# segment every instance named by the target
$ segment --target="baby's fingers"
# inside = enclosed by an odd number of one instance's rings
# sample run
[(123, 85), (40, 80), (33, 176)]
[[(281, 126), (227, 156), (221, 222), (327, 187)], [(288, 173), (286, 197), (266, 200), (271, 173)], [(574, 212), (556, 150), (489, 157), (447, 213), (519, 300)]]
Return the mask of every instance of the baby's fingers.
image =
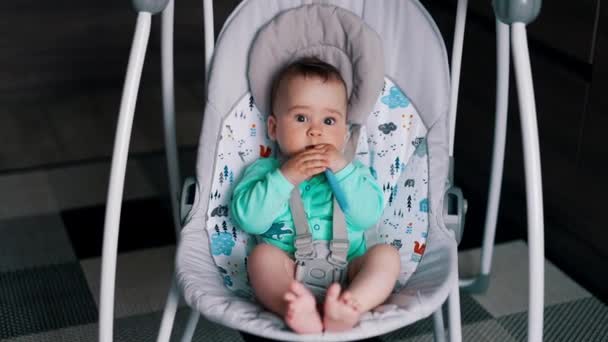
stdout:
[(314, 176), (323, 172), (328, 168), (324, 166), (322, 167), (318, 167), (310, 168), (305, 171), (307, 178), (310, 177)]
[(318, 158), (320, 159), (311, 159), (303, 160), (301, 164), (302, 168), (306, 169), (315, 168), (327, 168), (329, 165), (329, 161), (326, 159), (322, 159)]
[(313, 159), (315, 160), (310, 160), (303, 163), (302, 166), (302, 172), (304, 173), (307, 178), (315, 175), (325, 171), (328, 167), (330, 163), (326, 160), (322, 159)]
[(296, 158), (300, 159), (301, 158), (308, 158), (316, 156), (321, 156), (323, 155), (325, 150), (321, 148), (311, 148), (313, 149), (308, 149), (298, 154)]
[(329, 159), (325, 156), (322, 154), (311, 154), (307, 155), (304, 155), (299, 158), (298, 157), (297, 164), (300, 166), (310, 167), (312, 165), (318, 165), (318, 163), (323, 163), (327, 164), (329, 163)]

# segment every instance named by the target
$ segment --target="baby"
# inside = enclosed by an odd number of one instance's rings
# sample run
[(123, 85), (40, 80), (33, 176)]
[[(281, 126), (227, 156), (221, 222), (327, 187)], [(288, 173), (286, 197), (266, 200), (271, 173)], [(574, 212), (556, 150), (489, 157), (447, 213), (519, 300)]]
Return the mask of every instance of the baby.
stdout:
[[(237, 225), (247, 233), (260, 235), (265, 243), (258, 244), (248, 257), (248, 271), (251, 284), (258, 300), (268, 309), (284, 318), (287, 325), (297, 333), (307, 334), (350, 329), (359, 321), (361, 314), (383, 303), (390, 294), (399, 275), (400, 261), (398, 251), (389, 245), (380, 244), (366, 249), (364, 231), (375, 224), (383, 211), (383, 193), (366, 166), (358, 162), (349, 163), (342, 153), (347, 137), (347, 93), (345, 84), (340, 74), (334, 67), (315, 58), (304, 58), (288, 66), (277, 78), (272, 89), (272, 112), (267, 119), (267, 131), (270, 138), (278, 144), (283, 162), (273, 158), (261, 158), (248, 167), (234, 189), (230, 212)], [(295, 186), (299, 188), (313, 240), (332, 240), (333, 195), (323, 172), (328, 168), (334, 172), (349, 208), (345, 215), (350, 246), (348, 253), (348, 286), (344, 289), (337, 283), (331, 284), (326, 293), (324, 303), (317, 303), (313, 293), (301, 283), (295, 280), (294, 243), (295, 228), (289, 205), (290, 195)]]

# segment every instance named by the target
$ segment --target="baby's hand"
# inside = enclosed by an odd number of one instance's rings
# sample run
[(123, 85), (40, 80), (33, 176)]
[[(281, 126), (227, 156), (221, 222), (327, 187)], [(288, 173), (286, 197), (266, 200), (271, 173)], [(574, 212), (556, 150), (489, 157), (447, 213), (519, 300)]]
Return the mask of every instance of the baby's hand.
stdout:
[(308, 149), (292, 157), (281, 166), (281, 172), (290, 182), (296, 186), (305, 180), (317, 174), (324, 172), (329, 166), (329, 162), (326, 154), (323, 149), (315, 147), (315, 148)]
[(322, 144), (315, 147), (322, 149), (324, 154), (329, 162), (329, 168), (335, 173), (343, 169), (348, 163), (342, 153), (338, 150), (337, 150), (335, 146), (330, 144)]

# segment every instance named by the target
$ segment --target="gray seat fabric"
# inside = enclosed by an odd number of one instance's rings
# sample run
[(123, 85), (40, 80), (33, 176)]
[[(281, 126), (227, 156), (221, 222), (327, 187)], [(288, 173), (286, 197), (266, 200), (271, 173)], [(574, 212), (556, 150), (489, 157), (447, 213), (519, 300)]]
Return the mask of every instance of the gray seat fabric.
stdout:
[(246, 332), (269, 338), (290, 341), (344, 341), (366, 338), (386, 333), (412, 323), (428, 316), (438, 309), (445, 300), (450, 289), (449, 285), (456, 281), (456, 244), (454, 238), (440, 229), (430, 229), (428, 245), (420, 264), (404, 289), (390, 298), (388, 303), (378, 308), (375, 312), (365, 314), (359, 324), (351, 330), (340, 334), (335, 333), (319, 335), (300, 335), (290, 332), (279, 317), (265, 311), (259, 306), (235, 295), (225, 287), (210, 252), (207, 232), (203, 228), (204, 217), (196, 216), (184, 228), (178, 254), (177, 278), (188, 304), (197, 309), (209, 320)]
[(383, 86), (384, 72), (382, 44), (377, 34), (358, 17), (351, 12), (334, 6), (319, 6), (309, 5), (282, 13), (260, 30), (252, 46), (249, 60), (248, 75), (249, 85), (257, 107), (264, 116), (271, 113), (270, 103), (272, 82), (280, 70), (291, 62), (302, 57), (314, 56), (336, 67), (345, 81), (349, 100), (348, 123), (361, 125), (365, 122), (372, 109)]
[[(448, 168), (448, 137), (449, 75), (446, 50), (439, 31), (426, 11), (417, 0), (345, 0), (327, 1), (283, 0), (246, 0), (241, 3), (229, 18), (219, 36), (209, 72), (209, 81), (197, 162), (197, 177), (200, 193), (205, 194), (209, 192), (221, 123), (233, 107), (248, 90), (247, 69), (250, 46), (258, 30), (277, 14), (289, 9), (316, 2), (333, 4), (349, 10), (362, 18), (383, 39), (385, 75), (391, 78), (408, 96), (420, 114), (430, 132), (428, 138), (431, 159), (430, 191), (431, 211), (440, 214)], [(207, 208), (209, 197), (202, 196), (196, 208)]]
[[(388, 332), (428, 316), (444, 302), (457, 276), (456, 241), (443, 222), (442, 207), (448, 168), (448, 130), (449, 78), (446, 50), (438, 30), (422, 6), (416, 0), (343, 0), (339, 1), (249, 0), (242, 3), (230, 17), (220, 35), (210, 70), (207, 102), (205, 110), (197, 164), (197, 192), (194, 205), (183, 231), (177, 254), (176, 269), (178, 281), (188, 304), (197, 309), (209, 319), (233, 328), (269, 338), (297, 341), (341, 341), (364, 338)], [(340, 334), (298, 335), (286, 329), (281, 319), (263, 310), (257, 305), (242, 299), (226, 289), (211, 255), (207, 233), (204, 226), (219, 132), (223, 118), (230, 114), (231, 109), (248, 90), (246, 67), (250, 45), (259, 29), (280, 12), (310, 3), (327, 3), (346, 8), (362, 18), (383, 39), (385, 72), (409, 97), (418, 110), (428, 130), (427, 141), (429, 157), (429, 230), (426, 250), (418, 268), (404, 289), (390, 298), (387, 305), (372, 313), (366, 314), (354, 329)]]

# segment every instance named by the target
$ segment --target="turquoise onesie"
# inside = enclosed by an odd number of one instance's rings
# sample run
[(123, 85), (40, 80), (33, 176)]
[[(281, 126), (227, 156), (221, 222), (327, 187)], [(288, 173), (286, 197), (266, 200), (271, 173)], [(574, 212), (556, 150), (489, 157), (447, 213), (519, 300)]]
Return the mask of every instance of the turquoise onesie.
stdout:
[[(274, 158), (260, 158), (246, 169), (241, 179), (234, 188), (230, 211), (233, 220), (245, 232), (261, 236), (265, 242), (272, 244), (292, 255), (295, 251), (294, 242), (295, 229), (288, 203), (294, 185), (286, 179), (280, 171), (280, 162)], [(350, 246), (348, 254), (348, 259), (363, 255), (366, 250), (364, 231), (375, 224), (381, 216), (383, 209), (383, 194), (381, 189), (367, 167), (358, 161), (354, 161), (335, 174), (349, 206), (349, 211), (345, 215)], [(299, 184), (299, 189), (311, 232), (314, 240), (332, 240), (333, 194), (323, 173)]]

